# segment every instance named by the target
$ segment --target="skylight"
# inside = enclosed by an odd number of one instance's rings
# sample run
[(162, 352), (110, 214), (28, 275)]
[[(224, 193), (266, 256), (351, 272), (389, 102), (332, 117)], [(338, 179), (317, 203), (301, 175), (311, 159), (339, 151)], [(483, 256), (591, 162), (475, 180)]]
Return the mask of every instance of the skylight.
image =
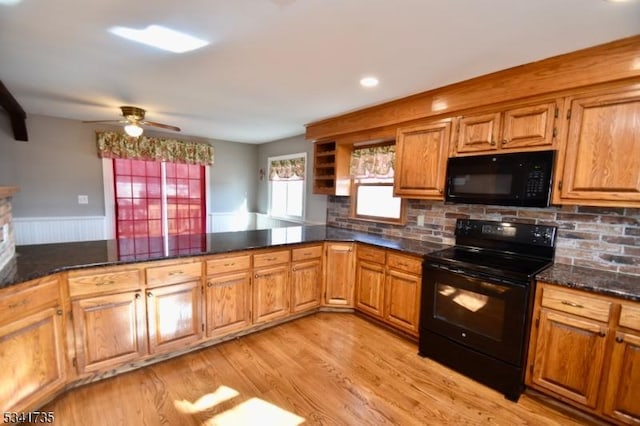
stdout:
[(184, 33), (179, 32), (163, 26), (155, 25), (151, 25), (141, 30), (119, 26), (113, 27), (109, 30), (112, 33), (124, 38), (175, 53), (182, 53), (198, 49), (209, 44), (209, 42), (202, 40)]

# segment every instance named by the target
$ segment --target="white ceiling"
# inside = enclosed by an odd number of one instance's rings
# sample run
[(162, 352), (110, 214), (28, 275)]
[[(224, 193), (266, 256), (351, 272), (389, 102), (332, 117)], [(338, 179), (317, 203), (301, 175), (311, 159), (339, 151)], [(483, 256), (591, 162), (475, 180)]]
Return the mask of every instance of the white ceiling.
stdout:
[[(183, 134), (248, 143), (261, 143), (304, 133), (306, 123), (492, 72), (640, 33), (640, 0), (615, 4), (600, 0), (167, 0), (89, 0), (24, 0), (12, 6), (0, 4), (0, 78), (27, 113), (83, 120), (118, 119), (121, 105), (134, 105), (147, 109), (147, 119), (180, 126)], [(175, 54), (127, 41), (107, 32), (113, 26), (142, 28), (155, 23), (188, 33), (211, 42), (207, 47), (186, 54)], [(378, 76), (381, 85), (371, 90), (358, 86), (359, 78), (371, 74)]]

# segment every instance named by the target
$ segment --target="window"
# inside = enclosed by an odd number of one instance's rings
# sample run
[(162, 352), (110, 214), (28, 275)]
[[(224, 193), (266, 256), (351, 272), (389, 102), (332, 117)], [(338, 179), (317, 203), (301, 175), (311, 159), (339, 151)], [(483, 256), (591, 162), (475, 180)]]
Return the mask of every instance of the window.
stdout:
[(405, 209), (405, 200), (393, 196), (393, 166), (395, 155), (395, 145), (384, 144), (355, 149), (352, 153), (351, 162), (352, 190), (351, 218), (372, 221), (383, 223), (404, 224), (406, 220)]
[(306, 162), (306, 153), (295, 154), (268, 158), (269, 182), (269, 215), (276, 217), (300, 221), (304, 220)]
[(118, 251), (121, 259), (167, 254), (167, 252), (178, 254), (187, 254), (200, 251), (204, 242), (206, 212), (205, 205), (205, 167), (201, 165), (182, 164), (178, 163), (124, 159), (113, 159), (113, 174), (115, 191), (116, 219), (116, 233), (118, 240)]

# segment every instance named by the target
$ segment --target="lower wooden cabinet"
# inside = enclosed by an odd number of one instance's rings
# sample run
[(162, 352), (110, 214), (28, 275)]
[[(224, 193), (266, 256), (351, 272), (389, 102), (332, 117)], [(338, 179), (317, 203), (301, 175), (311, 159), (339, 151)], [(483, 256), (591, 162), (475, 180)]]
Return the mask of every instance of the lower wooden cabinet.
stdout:
[(67, 369), (64, 326), (64, 313), (59, 291), (58, 277), (54, 276), (21, 284), (0, 295), (0, 408), (4, 412), (30, 410), (52, 396), (63, 388), (67, 379)]
[(249, 291), (250, 293), (251, 274), (249, 270), (242, 272), (230, 273), (217, 276), (208, 276), (205, 291), (206, 327), (206, 337), (212, 337), (238, 331), (248, 327), (251, 323)]
[(253, 298), (252, 313), (252, 317), (253, 323), (261, 323), (285, 317), (290, 313), (290, 285), (289, 280), (290, 254), (289, 250), (278, 250), (253, 255), (254, 267), (252, 281), (252, 294)]
[(146, 304), (141, 290), (122, 293), (101, 295), (81, 298), (72, 302), (77, 367), (79, 374), (112, 368), (138, 359), (146, 355), (147, 349)]
[(356, 273), (356, 309), (382, 320), (399, 329), (415, 336), (418, 336), (421, 281), (421, 259), (415, 257), (398, 254), (397, 252), (359, 245), (357, 250)]
[(354, 289), (355, 277), (354, 270), (355, 264), (354, 247), (354, 243), (325, 243), (324, 250), (325, 259), (323, 283), (323, 297), (322, 304), (326, 306), (348, 307), (351, 308), (354, 306)]
[(320, 296), (322, 285), (322, 276), (323, 266), (322, 262), (323, 244), (314, 244), (291, 249), (291, 313), (298, 313), (314, 309), (320, 306)]
[(526, 380), (527, 385), (599, 416), (620, 424), (640, 424), (640, 333), (640, 303), (627, 302), (613, 298), (560, 287), (545, 283), (538, 283), (534, 313), (534, 327), (532, 331), (529, 356), (529, 367)]
[(147, 299), (147, 311), (149, 350), (151, 354), (182, 348), (200, 339), (202, 332), (201, 307), (201, 281), (189, 281), (189, 282), (147, 289), (146, 293)]

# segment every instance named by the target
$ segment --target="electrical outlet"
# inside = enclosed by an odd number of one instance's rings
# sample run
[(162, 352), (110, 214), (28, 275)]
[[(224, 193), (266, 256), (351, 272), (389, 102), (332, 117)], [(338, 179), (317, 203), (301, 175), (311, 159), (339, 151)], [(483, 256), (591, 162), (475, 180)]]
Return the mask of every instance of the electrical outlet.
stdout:
[(78, 204), (88, 204), (88, 196), (86, 195), (78, 195)]
[(417, 218), (417, 225), (420, 226), (424, 226), (424, 222), (425, 216), (423, 215), (418, 215)]

